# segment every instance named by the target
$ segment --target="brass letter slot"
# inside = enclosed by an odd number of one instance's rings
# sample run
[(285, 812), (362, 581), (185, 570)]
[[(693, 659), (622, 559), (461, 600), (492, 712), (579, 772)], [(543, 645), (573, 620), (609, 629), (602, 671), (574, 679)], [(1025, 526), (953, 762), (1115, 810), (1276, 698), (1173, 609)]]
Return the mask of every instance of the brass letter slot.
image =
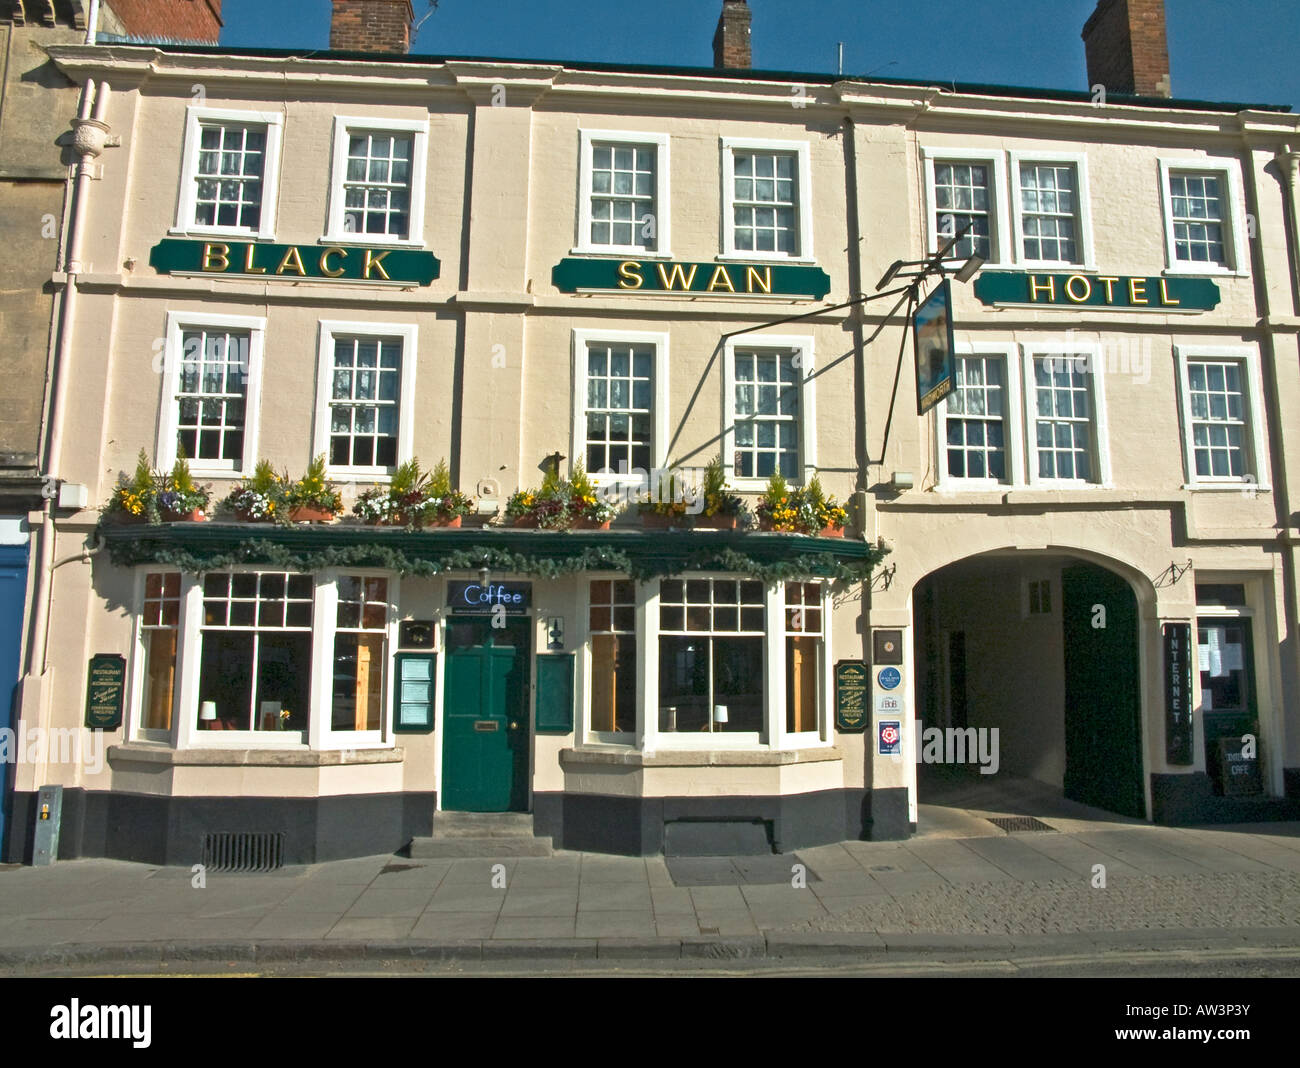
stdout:
[(474, 730), (478, 732), (493, 732), (499, 730), (499, 722), (495, 720), (479, 720), (474, 722)]

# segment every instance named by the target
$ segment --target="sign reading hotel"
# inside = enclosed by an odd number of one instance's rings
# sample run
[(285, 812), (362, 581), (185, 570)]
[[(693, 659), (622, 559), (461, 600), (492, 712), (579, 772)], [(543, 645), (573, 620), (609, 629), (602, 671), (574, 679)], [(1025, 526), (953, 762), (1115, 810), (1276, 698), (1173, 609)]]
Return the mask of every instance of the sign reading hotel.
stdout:
[(702, 263), (579, 258), (565, 258), (552, 269), (552, 283), (560, 292), (666, 293), (679, 292), (694, 295), (739, 298), (770, 296), (820, 300), (830, 291), (829, 275), (819, 267), (782, 264), (734, 263)]
[(215, 275), (260, 280), (363, 282), (427, 286), (440, 275), (440, 262), (431, 252), (412, 249), (380, 249), (331, 245), (297, 246), (220, 240), (204, 241), (164, 239), (150, 251), (150, 264), (161, 274)]
[(1190, 277), (1150, 277), (984, 271), (974, 281), (974, 294), (984, 305), (1014, 305), (1072, 307), (1101, 307), (1119, 310), (1150, 311), (1199, 312), (1213, 310), (1220, 303), (1220, 290), (1211, 279)]

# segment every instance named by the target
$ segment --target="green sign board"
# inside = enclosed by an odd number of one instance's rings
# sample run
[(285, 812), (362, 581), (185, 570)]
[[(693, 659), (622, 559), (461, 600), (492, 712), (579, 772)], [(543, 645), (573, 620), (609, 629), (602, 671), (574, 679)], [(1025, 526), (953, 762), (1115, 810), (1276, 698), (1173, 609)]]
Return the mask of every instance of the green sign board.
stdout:
[(123, 656), (116, 654), (98, 654), (90, 658), (87, 680), (85, 727), (93, 729), (116, 729), (121, 725), (124, 701), (126, 662)]
[(974, 294), (984, 305), (1019, 305), (1065, 307), (1103, 307), (1121, 310), (1195, 312), (1212, 310), (1220, 303), (1219, 287), (1209, 278), (1185, 277), (1145, 277), (1081, 274), (984, 271), (974, 281)]
[(182, 239), (164, 239), (151, 250), (150, 263), (159, 274), (204, 274), (263, 280), (274, 279), (388, 283), (427, 286), (440, 275), (440, 262), (431, 252), (404, 248), (377, 249), (332, 245), (299, 246), (224, 240), (199, 241)]
[(870, 691), (869, 669), (865, 663), (858, 661), (838, 661), (835, 666), (835, 709), (836, 727), (838, 731), (855, 733), (863, 731), (869, 722), (868, 696)]
[(537, 733), (568, 733), (573, 731), (574, 717), (573, 699), (575, 654), (542, 654), (536, 657), (537, 673), (535, 715)]
[(803, 299), (823, 299), (830, 290), (830, 278), (822, 268), (809, 266), (753, 263), (701, 263), (583, 258), (565, 258), (552, 269), (552, 283), (559, 291), (568, 293), (602, 291), (621, 293), (665, 293), (676, 292), (723, 297), (782, 296)]

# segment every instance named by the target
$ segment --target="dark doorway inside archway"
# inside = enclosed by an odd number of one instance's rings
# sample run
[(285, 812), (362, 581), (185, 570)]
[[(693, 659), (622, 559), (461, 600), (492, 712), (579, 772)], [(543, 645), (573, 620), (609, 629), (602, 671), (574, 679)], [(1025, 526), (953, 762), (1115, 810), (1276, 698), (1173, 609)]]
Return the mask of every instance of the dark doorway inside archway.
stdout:
[[(938, 570), (917, 585), (914, 597), (918, 787), (920, 804), (961, 805), (962, 796), (979, 800), (970, 807), (1034, 814), (1026, 808), (1056, 800), (1144, 819), (1137, 600), (1127, 582), (1109, 569), (1064, 555), (1008, 551), (971, 558)], [(938, 728), (949, 743), (955, 733), (957, 745), (939, 744)], [(1005, 807), (993, 800), (1005, 792)]]

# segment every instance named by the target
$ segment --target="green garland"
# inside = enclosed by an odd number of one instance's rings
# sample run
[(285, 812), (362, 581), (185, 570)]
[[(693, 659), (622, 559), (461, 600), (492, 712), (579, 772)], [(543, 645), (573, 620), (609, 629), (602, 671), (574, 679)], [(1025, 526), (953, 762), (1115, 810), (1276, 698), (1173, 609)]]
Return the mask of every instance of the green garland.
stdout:
[(548, 579), (583, 571), (614, 571), (642, 581), (701, 570), (721, 570), (743, 574), (771, 585), (778, 582), (834, 579), (852, 582), (866, 581), (887, 550), (873, 548), (865, 558), (844, 563), (822, 553), (805, 553), (776, 563), (765, 563), (729, 548), (696, 551), (676, 563), (661, 559), (635, 560), (621, 549), (589, 547), (562, 557), (529, 555), (498, 548), (472, 546), (458, 550), (416, 555), (388, 546), (362, 545), (297, 550), (262, 539), (244, 539), (231, 551), (196, 551), (152, 545), (146, 539), (113, 539), (108, 546), (113, 564), (125, 567), (147, 564), (161, 565), (194, 574), (253, 564), (267, 565), (288, 571), (309, 573), (329, 568), (373, 567), (405, 575), (431, 576), (450, 571), (471, 571), (486, 566), (497, 572), (526, 574)]

